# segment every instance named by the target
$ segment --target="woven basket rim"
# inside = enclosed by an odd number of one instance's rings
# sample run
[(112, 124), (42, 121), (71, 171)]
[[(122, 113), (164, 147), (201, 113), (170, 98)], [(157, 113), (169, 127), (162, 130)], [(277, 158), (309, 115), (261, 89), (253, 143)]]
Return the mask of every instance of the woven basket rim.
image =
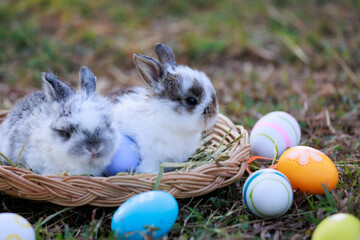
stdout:
[[(39, 175), (29, 170), (10, 166), (0, 166), (0, 191), (6, 194), (17, 197), (32, 200), (49, 202), (64, 206), (74, 206), (91, 205), (105, 207), (114, 207), (118, 206), (131, 197), (142, 192), (153, 190), (158, 176), (157, 174), (118, 175), (107, 177), (92, 177), (75, 175), (71, 176), (65, 176), (50, 174)], [(224, 187), (231, 184), (242, 176), (245, 170), (247, 161), (250, 156), (249, 134), (241, 125), (235, 125), (229, 118), (222, 114), (219, 115), (209, 141), (213, 144), (218, 144), (223, 140), (228, 143), (233, 141), (240, 136), (243, 136), (229, 148), (229, 159), (222, 161), (220, 166), (215, 162), (211, 162), (183, 172), (175, 171), (163, 173), (157, 190), (163, 190), (169, 192), (176, 198), (189, 198), (206, 194), (216, 189)], [(6, 116), (7, 111), (0, 111), (0, 125)]]

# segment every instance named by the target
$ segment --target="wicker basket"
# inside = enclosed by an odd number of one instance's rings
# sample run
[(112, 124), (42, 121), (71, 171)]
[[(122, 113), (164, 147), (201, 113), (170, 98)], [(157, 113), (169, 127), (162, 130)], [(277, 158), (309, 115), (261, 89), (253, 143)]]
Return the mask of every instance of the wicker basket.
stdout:
[[(106, 207), (111, 207), (118, 206), (131, 197), (142, 192), (153, 190), (157, 178), (157, 174), (140, 174), (125, 176), (99, 177), (75, 176), (45, 175), (39, 175), (25, 169), (9, 166), (0, 166), (0, 191), (13, 196), (26, 199), (51, 202), (63, 206), (73, 206), (90, 205)], [(212, 134), (208, 141), (216, 146), (220, 143), (226, 135), (225, 143), (230, 143), (241, 135), (241, 139), (229, 147), (229, 159), (222, 162), (220, 167), (214, 161), (183, 172), (176, 171), (164, 173), (161, 178), (158, 189), (166, 191), (170, 193), (176, 198), (188, 198), (203, 195), (219, 188), (229, 185), (242, 176), (245, 170), (247, 161), (250, 155), (250, 149), (248, 136), (248, 132), (241, 126), (236, 126), (225, 116), (220, 114)], [(0, 113), (0, 122), (4, 120), (6, 113)]]

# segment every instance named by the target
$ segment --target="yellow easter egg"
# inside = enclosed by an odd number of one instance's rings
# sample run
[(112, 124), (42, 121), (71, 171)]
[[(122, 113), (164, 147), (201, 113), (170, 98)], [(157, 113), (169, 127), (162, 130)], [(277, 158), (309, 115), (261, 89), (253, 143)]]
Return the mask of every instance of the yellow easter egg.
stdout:
[(322, 221), (320, 223), (316, 228), (312, 236), (311, 240), (340, 240), (338, 239), (345, 240), (360, 240), (360, 220), (356, 217), (350, 214), (346, 213), (338, 213), (328, 217)]
[(278, 162), (277, 169), (285, 175), (287, 176), (294, 190), (300, 190), (301, 192), (305, 192), (319, 194), (324, 194), (324, 190), (322, 187), (323, 183), (329, 191), (333, 190), (336, 186), (338, 182), (338, 173), (333, 161), (320, 151), (310, 147), (302, 146), (296, 146), (289, 149), (282, 154)]

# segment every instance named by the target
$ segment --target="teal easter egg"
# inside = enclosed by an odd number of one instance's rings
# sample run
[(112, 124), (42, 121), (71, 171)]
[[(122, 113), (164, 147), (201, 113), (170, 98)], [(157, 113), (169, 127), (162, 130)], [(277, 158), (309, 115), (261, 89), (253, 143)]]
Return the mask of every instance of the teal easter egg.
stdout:
[(242, 195), (245, 206), (255, 215), (262, 218), (273, 218), (278, 217), (284, 214), (291, 207), (293, 199), (293, 191), (290, 183), (286, 176), (280, 172), (276, 170), (272, 169), (263, 169), (255, 172), (248, 177), (244, 184), (243, 189), (243, 193)]
[(179, 210), (177, 202), (171, 194), (163, 191), (149, 191), (137, 195), (129, 199), (118, 208), (114, 214), (111, 224), (111, 228), (116, 236), (120, 239), (138, 240), (145, 239), (149, 236), (153, 237), (148, 239), (157, 239), (163, 237), (169, 232), (176, 220)]

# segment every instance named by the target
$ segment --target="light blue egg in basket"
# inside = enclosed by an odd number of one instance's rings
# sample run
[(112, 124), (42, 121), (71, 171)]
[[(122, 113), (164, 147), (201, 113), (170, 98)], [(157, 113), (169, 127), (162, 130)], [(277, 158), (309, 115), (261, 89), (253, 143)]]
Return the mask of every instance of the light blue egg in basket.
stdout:
[(128, 172), (132, 170), (133, 168), (134, 172), (136, 168), (139, 163), (140, 159), (137, 152), (137, 147), (135, 142), (129, 137), (123, 134), (121, 134), (121, 142), (119, 146), (117, 151), (113, 157), (110, 164), (106, 167), (105, 171), (105, 175), (110, 176), (116, 175), (120, 172)]

